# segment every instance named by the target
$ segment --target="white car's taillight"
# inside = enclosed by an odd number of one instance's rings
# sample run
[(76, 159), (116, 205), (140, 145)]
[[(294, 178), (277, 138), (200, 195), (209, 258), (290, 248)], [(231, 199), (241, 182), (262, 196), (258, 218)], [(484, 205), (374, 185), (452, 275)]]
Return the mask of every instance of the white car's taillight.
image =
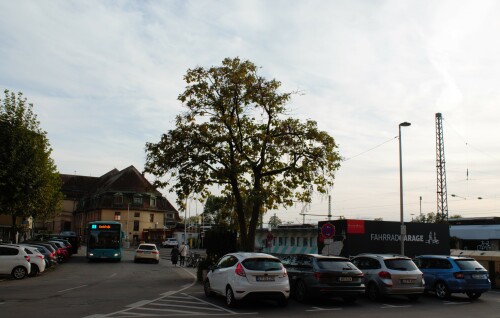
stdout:
[(238, 276), (246, 277), (246, 274), (242, 265), (240, 264), (242, 263), (238, 263), (236, 267), (235, 272)]

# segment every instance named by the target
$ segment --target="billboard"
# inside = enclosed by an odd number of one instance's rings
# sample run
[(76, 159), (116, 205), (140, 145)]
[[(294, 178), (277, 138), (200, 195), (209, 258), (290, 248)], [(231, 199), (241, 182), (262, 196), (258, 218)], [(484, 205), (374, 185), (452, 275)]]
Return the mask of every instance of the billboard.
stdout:
[[(380, 253), (399, 254), (401, 250), (400, 236), (401, 226), (400, 222), (354, 220), (345, 220), (327, 221), (318, 222), (318, 253), (326, 255), (336, 255), (348, 257), (363, 253)], [(405, 255), (412, 257), (418, 255), (431, 254), (450, 255), (449, 234), (449, 224), (421, 223), (416, 223), (412, 222), (405, 224), (406, 228), (405, 243)]]

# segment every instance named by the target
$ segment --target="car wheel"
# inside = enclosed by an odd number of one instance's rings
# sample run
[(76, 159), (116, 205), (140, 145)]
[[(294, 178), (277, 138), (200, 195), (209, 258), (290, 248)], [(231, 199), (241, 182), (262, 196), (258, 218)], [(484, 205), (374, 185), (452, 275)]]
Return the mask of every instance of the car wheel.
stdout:
[(138, 259), (134, 259), (134, 263), (137, 263), (138, 261)]
[(478, 299), (481, 295), (483, 293), (473, 292), (466, 292), (466, 293), (469, 298), (475, 300), (473, 299)]
[(232, 287), (227, 287), (226, 292), (226, 303), (228, 307), (235, 307), (237, 302), (234, 297), (234, 294), (231, 288)]
[(206, 297), (210, 297), (214, 296), (214, 292), (211, 289), (210, 282), (207, 278), (204, 283), (204, 292)]
[(441, 299), (445, 299), (449, 298), (451, 293), (449, 291), (445, 283), (441, 281), (439, 282), (437, 282), (435, 286), (435, 293), (437, 297)]
[(34, 277), (37, 276), (40, 271), (39, 270), (38, 266), (34, 264), (31, 265), (31, 270), (29, 275), (30, 277)]
[(294, 296), (296, 300), (300, 302), (304, 302), (308, 300), (307, 289), (305, 284), (302, 280), (298, 280), (295, 285)]
[(380, 293), (378, 288), (375, 283), (370, 283), (367, 290), (367, 295), (370, 300), (374, 301), (378, 301), (380, 298)]
[(157, 263), (155, 264), (159, 264), (159, 260), (154, 261)]
[(14, 270), (12, 272), (12, 276), (16, 279), (22, 279), (26, 277), (27, 275), (27, 269), (21, 266), (14, 268)]

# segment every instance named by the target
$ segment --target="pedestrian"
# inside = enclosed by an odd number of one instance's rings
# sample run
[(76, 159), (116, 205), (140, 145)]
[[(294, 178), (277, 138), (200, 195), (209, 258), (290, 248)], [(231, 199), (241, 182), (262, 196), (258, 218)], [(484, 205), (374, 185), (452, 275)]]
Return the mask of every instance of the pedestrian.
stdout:
[(176, 246), (175, 245), (172, 249), (171, 254), (171, 261), (174, 266), (176, 266), (180, 252), (179, 253), (179, 248)]
[(183, 242), (180, 248), (180, 266), (185, 266), (185, 259), (187, 255), (188, 251), (188, 246)]

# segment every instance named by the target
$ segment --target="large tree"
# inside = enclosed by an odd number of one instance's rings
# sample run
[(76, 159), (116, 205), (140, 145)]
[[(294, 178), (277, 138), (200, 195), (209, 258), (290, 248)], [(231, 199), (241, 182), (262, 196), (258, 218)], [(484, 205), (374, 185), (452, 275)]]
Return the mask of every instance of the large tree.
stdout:
[(223, 227), (227, 229), (233, 230), (237, 230), (236, 221), (233, 205), (230, 198), (221, 196), (210, 195), (206, 200), (203, 212), (203, 219), (204, 223)]
[(28, 104), (22, 93), (14, 94), (5, 89), (5, 98), (0, 101), (0, 213), (11, 215), (13, 227), (12, 235), (14, 236), (17, 229), (17, 218), (39, 217), (43, 219), (54, 216), (62, 200), (61, 187), (61, 182), (54, 163), (50, 156), (52, 150), (46, 136), (46, 132), (41, 130), (37, 118), (32, 109), (34, 105)]
[(333, 185), (334, 173), (339, 167), (340, 159), (334, 139), (327, 133), (318, 129), (316, 122), (312, 120), (300, 121), (289, 116), (286, 107), (293, 93), (279, 93), (280, 81), (268, 80), (258, 74), (258, 68), (251, 62), (233, 58), (225, 58), (221, 66), (208, 68), (198, 67), (188, 70), (184, 78), (187, 84), (185, 90), (178, 98), (188, 110), (176, 117), (176, 127), (162, 135), (159, 143), (146, 143), (147, 158), (144, 170), (158, 177), (157, 186), (170, 186), (170, 190), (176, 192), (178, 204), (182, 206), (186, 197), (194, 193), (207, 197), (214, 186), (218, 186), (223, 196), (231, 196), (239, 227), (240, 249), (250, 251), (254, 249), (255, 231), (263, 210), (292, 206), (296, 201), (309, 202), (314, 191), (324, 193)]

